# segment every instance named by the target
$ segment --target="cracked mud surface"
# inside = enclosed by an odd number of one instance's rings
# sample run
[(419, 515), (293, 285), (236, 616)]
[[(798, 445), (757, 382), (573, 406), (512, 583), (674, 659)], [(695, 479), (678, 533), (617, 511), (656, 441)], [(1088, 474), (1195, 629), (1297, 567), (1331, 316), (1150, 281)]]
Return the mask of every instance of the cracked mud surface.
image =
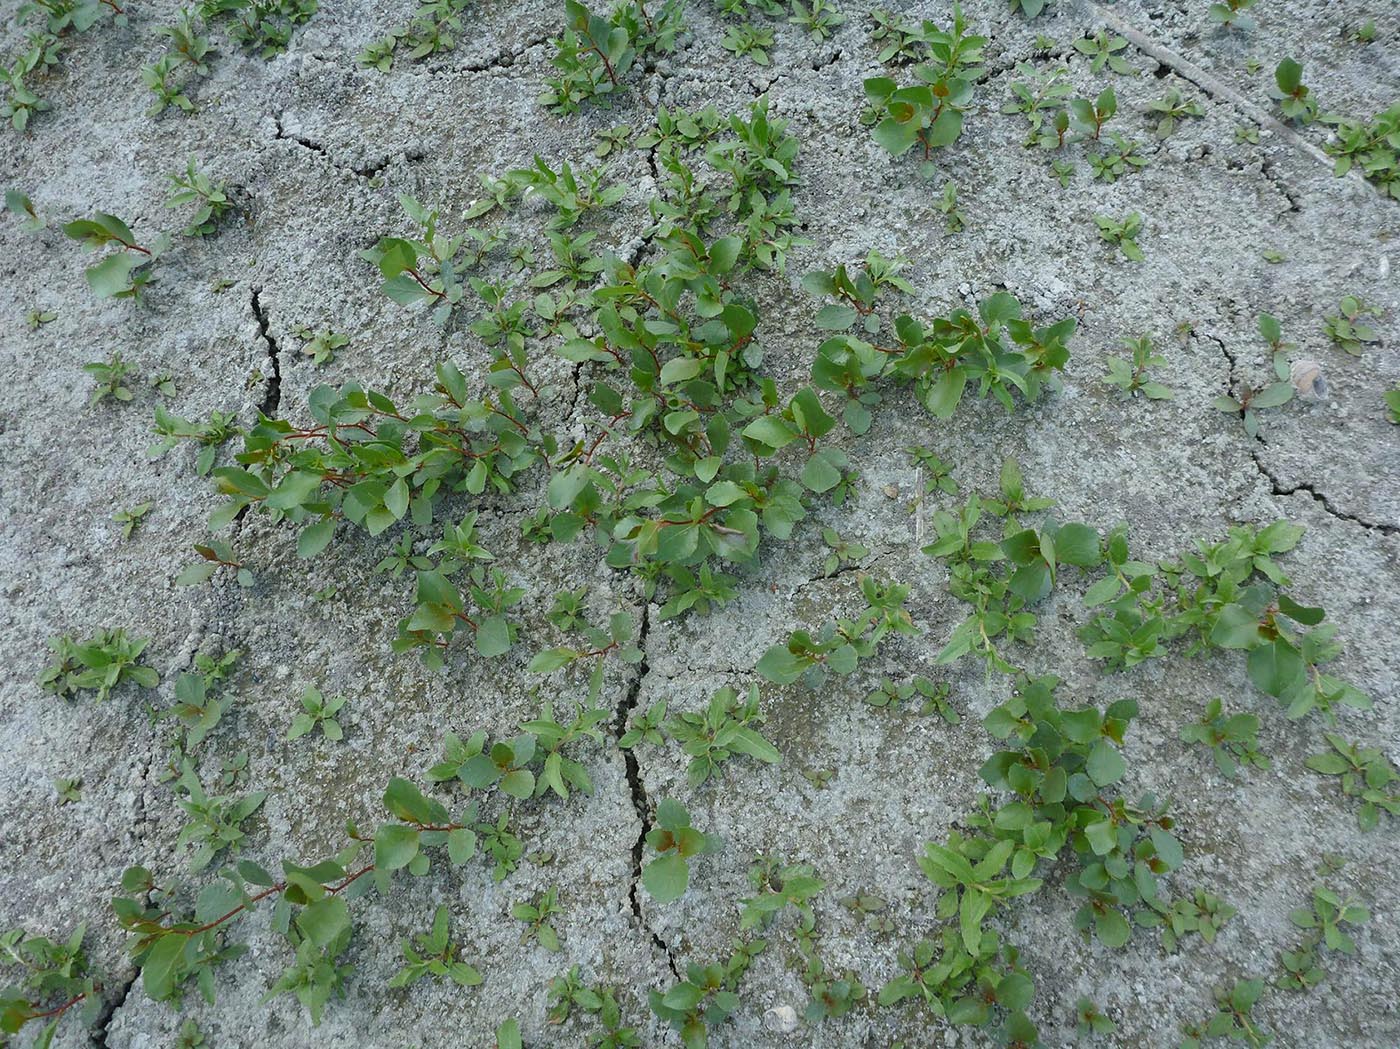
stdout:
[[(271, 795), (248, 827), (247, 854), (269, 866), (333, 851), (346, 820), (373, 821), (390, 776), (423, 777), (446, 731), (508, 733), (558, 687), (525, 672), (530, 653), (559, 642), (541, 618), (556, 590), (586, 586), (594, 617), (627, 608), (642, 627), (643, 662), (609, 670), (603, 693), (614, 737), (654, 701), (697, 711), (720, 684), (748, 687), (759, 655), (791, 630), (851, 614), (859, 598), (855, 571), (822, 578), (821, 524), (873, 550), (862, 567), (909, 584), (922, 638), (891, 641), (861, 673), (822, 689), (764, 687), (763, 705), (782, 765), (731, 762), (715, 782), (691, 792), (678, 747), (588, 751), (594, 796), (523, 813), (518, 831), (537, 858), (498, 884), (478, 861), (358, 902), (349, 992), (315, 1029), (294, 999), (261, 1002), (289, 955), (261, 912), (240, 928), (250, 953), (219, 969), (217, 1005), (185, 998), (211, 1046), (487, 1046), (500, 1019), (520, 1017), (528, 1045), (582, 1044), (578, 1026), (545, 1027), (546, 983), (570, 966), (615, 986), (646, 1046), (680, 1044), (646, 1009), (646, 992), (728, 952), (756, 851), (812, 864), (829, 886), (816, 906), (824, 960), (877, 988), (893, 974), (897, 950), (934, 926), (914, 856), (974, 806), (992, 742), (979, 721), (1008, 691), (969, 662), (935, 670), (932, 659), (964, 611), (947, 593), (944, 565), (921, 554), (933, 500), (910, 512), (920, 482), (903, 449), (923, 443), (953, 464), (964, 491), (988, 490), (1005, 455), (1066, 520), (1129, 525), (1139, 555), (1162, 559), (1235, 523), (1289, 518), (1309, 531), (1285, 563), (1299, 596), (1326, 608), (1347, 647), (1335, 670), (1377, 700), (1374, 712), (1341, 714), (1342, 731), (1400, 761), (1400, 445), (1379, 398), (1400, 379), (1400, 296), (1393, 276), (1400, 207), (1319, 159), (1320, 128), (1291, 131), (1273, 121), (1267, 70), (1291, 53), (1328, 109), (1368, 117), (1400, 95), (1400, 10), (1383, 0), (1347, 4), (1346, 21), (1375, 19), (1382, 41), (1364, 49), (1343, 39), (1337, 4), (1262, 0), (1252, 33), (1220, 34), (1199, 3), (1065, 3), (1030, 25), (993, 0), (966, 3), (970, 25), (992, 39), (964, 133), (930, 184), (877, 147), (859, 122), (862, 79), (880, 72), (862, 3), (846, 0), (847, 24), (821, 45), (782, 25), (767, 69), (720, 49), (721, 23), (706, 0), (692, 0), (684, 46), (641, 71), (619, 106), (556, 119), (535, 104), (561, 7), (537, 0), (470, 7), (458, 50), (384, 74), (356, 67), (355, 54), (411, 15), (409, 4), (353, 1), (324, 7), (272, 62), (221, 54), (197, 95), (198, 115), (147, 117), (138, 71), (176, 5), (141, 6), (126, 29), (104, 28), (78, 38), (44, 115), (0, 157), (0, 175), (53, 217), (113, 210), (139, 230), (177, 229), (184, 215), (163, 208), (167, 177), (192, 157), (238, 190), (239, 215), (206, 241), (179, 240), (143, 307), (92, 299), (82, 279), (89, 257), (52, 228), (34, 237), (2, 222), (0, 457), (0, 740), (0, 922), (60, 936), (84, 921), (107, 1006), (94, 1031), (66, 1024), (55, 1045), (147, 1049), (172, 1045), (182, 1017), (144, 995), (107, 907), (124, 866), (178, 867), (181, 816), (159, 775), (167, 736), (127, 689), (103, 704), (57, 701), (34, 686), (49, 636), (120, 626), (150, 642), (163, 698), (200, 648), (243, 649), (223, 746), (250, 751), (251, 782)], [(310, 389), (355, 380), (405, 399), (429, 386), (434, 362), (450, 357), (475, 376), (491, 358), (475, 337), (389, 303), (357, 251), (405, 227), (400, 192), (456, 216), (480, 193), (478, 176), (563, 157), (587, 166), (597, 130), (647, 126), (657, 105), (738, 112), (763, 92), (802, 142), (794, 204), (813, 244), (752, 285), (772, 372), (788, 392), (801, 385), (820, 337), (801, 274), (880, 251), (909, 258), (913, 314), (934, 314), (1005, 287), (1039, 320), (1078, 317), (1063, 392), (1015, 414), (970, 401), (946, 424), (891, 396), (866, 436), (840, 440), (863, 476), (852, 503), (820, 509), (787, 544), (771, 544), (726, 614), (663, 621), (632, 578), (608, 570), (586, 543), (542, 549), (522, 541), (518, 521), (542, 500), (540, 489), (480, 500), (480, 539), (528, 592), (521, 641), (500, 661), (459, 658), (436, 674), (388, 647), (412, 594), (405, 580), (370, 572), (390, 541), (347, 532), (316, 562), (297, 560), (294, 533), (251, 514), (237, 528), (256, 586), (173, 587), (218, 499), (187, 447), (151, 462), (152, 374), (174, 374), (173, 413), (198, 419), (215, 410), (303, 419)], [(1204, 1016), (1212, 986), (1269, 970), (1294, 937), (1286, 914), (1307, 899), (1320, 850), (1348, 857), (1341, 883), (1364, 896), (1375, 917), (1314, 993), (1271, 996), (1262, 1016), (1284, 1046), (1400, 1045), (1397, 821), (1362, 837), (1335, 785), (1304, 770), (1322, 725), (1287, 723), (1231, 658), (1165, 659), (1110, 677), (1082, 656), (1079, 595), (1055, 594), (1022, 661), (1084, 704), (1136, 697), (1143, 711), (1128, 737), (1129, 790), (1171, 796), (1188, 859), (1171, 884), (1209, 889), (1241, 910), (1216, 941), (1165, 954), (1147, 932), (1118, 952), (1080, 939), (1058, 877), (1004, 923), (1039, 988), (1033, 1014), (1047, 1045), (1073, 1044), (1075, 999), (1088, 994), (1119, 1023), (1119, 1045), (1175, 1045), (1179, 1022)], [(1149, 167), (1110, 185), (1091, 181), (1086, 163), (1064, 190), (1022, 142), (1023, 118), (998, 112), (1038, 32), (1057, 40), (1080, 95), (1110, 83), (1067, 45), (1105, 22), (1132, 38), (1137, 78), (1114, 77), (1122, 129), (1152, 153)], [(985, 1035), (902, 1010), (865, 1010), (782, 1039), (760, 1026), (766, 1008), (807, 1002), (789, 940), (779, 933), (745, 978), (740, 1012), (711, 1038), (715, 1046), (984, 1045)], [(1266, 310), (1326, 372), (1330, 396), (1265, 413), (1259, 440), (1210, 405), (1218, 395), (1270, 377), (1255, 319)], [(643, 840), (661, 797), (679, 797), (724, 849), (699, 861), (684, 899), (659, 907), (638, 886)], [(1272, 769), (1231, 783), (1176, 734), (1213, 695), (1260, 714)], [(439, 902), (486, 982), (470, 991), (435, 982), (389, 991), (402, 937), (426, 929)], [(657, 158), (633, 148), (607, 158), (612, 177), (632, 187), (599, 236), (616, 253), (641, 257)], [(1172, 402), (1128, 402), (1098, 380), (1125, 337), (1146, 332), (1163, 348)], [(881, 675), (949, 680), (962, 724), (890, 715), (860, 702)], [(542, 427), (577, 440), (590, 418), (575, 366), (543, 354)], [(1380, 305), (1382, 345), (1353, 360), (1330, 346), (1321, 325), (1345, 293)], [(283, 741), (302, 690), (346, 693), (345, 742)], [(562, 954), (522, 945), (509, 906), (558, 885)], [(135, 403), (89, 409), (83, 365), (118, 349), (136, 366)], [(1174, 85), (1207, 111), (1158, 144), (1141, 109)], [(1142, 213), (1144, 263), (1130, 266), (1098, 238), (1093, 216)], [(898, 934), (875, 934), (835, 901), (863, 889), (889, 899)], [(313, 368), (293, 331), (302, 325), (351, 335), (330, 366)], [(955, 180), (969, 229), (949, 236), (934, 201), (946, 177)], [(125, 544), (110, 513), (149, 500), (154, 508)], [(60, 809), (51, 783), (81, 775), (83, 801)], [(548, 251), (528, 206), (509, 228)], [(890, 4), (946, 24), (943, 3)], [(21, 322), (35, 306), (59, 316), (34, 333)], [(824, 790), (801, 773), (836, 769)]]

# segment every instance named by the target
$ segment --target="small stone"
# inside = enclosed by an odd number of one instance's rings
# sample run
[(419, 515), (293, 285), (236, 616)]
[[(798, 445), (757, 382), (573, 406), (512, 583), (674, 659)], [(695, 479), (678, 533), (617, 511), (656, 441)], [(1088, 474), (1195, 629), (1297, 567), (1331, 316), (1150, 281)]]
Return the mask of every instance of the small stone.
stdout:
[(890, 484), (883, 487), (883, 492), (889, 499), (895, 499), (899, 497), (899, 490), (897, 485)]
[(794, 1008), (788, 1005), (781, 1005), (769, 1009), (764, 1013), (763, 1025), (766, 1030), (780, 1034), (790, 1034), (796, 1030), (799, 1024), (798, 1016)]

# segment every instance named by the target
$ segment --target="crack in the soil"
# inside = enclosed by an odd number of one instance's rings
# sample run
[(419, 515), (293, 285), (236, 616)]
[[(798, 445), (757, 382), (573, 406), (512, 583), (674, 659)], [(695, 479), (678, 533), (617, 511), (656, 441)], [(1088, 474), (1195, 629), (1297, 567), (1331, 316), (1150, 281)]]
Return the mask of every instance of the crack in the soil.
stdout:
[[(1238, 362), (1235, 355), (1221, 338), (1211, 334), (1205, 334), (1204, 337), (1217, 345), (1228, 362), (1228, 366), (1225, 383), (1227, 395), (1234, 396), (1238, 380), (1237, 371)], [(1196, 333), (1193, 328), (1190, 333), (1195, 337)]]
[[(680, 971), (671, 946), (664, 941), (649, 924), (643, 912), (638, 894), (646, 836), (654, 826), (649, 799), (641, 777), (640, 768), (634, 749), (622, 749), (631, 800), (641, 825), (631, 850), (632, 868), (628, 896), (631, 909), (641, 928), (648, 933), (654, 946), (662, 952), (673, 975), (680, 980)], [(649, 672), (646, 650), (646, 642), (650, 623), (650, 604), (644, 604), (636, 643), (642, 654), (636, 676), (618, 704), (613, 725), (615, 737), (619, 741), (626, 730), (628, 721), (639, 702), (643, 684)]]
[(497, 67), (506, 68), (511, 67), (531, 49), (550, 42), (556, 37), (551, 33), (528, 41), (515, 50), (502, 51), (491, 58), (480, 62), (468, 63), (460, 67), (460, 71), (473, 72), (485, 72)]
[(287, 133), (282, 122), (282, 116), (278, 115), (274, 119), (276, 129), (275, 138), (279, 140), (291, 141), (307, 149), (322, 155), (328, 155), (328, 150), (324, 145), (302, 136)]
[(104, 994), (104, 1005), (95, 1022), (91, 1031), (92, 1045), (98, 1049), (108, 1049), (109, 1026), (116, 1013), (124, 1006), (137, 978), (137, 969), (131, 968), (130, 973), (116, 989), (116, 993), (109, 1002)]
[[(1263, 461), (1259, 450), (1266, 445), (1262, 438), (1256, 434), (1250, 452), (1251, 459), (1261, 476), (1268, 480), (1275, 497), (1289, 496), (1300, 493), (1307, 494), (1331, 516), (1366, 529), (1389, 535), (1400, 534), (1400, 526), (1372, 521), (1338, 509), (1325, 493), (1309, 482), (1300, 482), (1292, 486), (1284, 485), (1277, 476)], [(1207, 333), (1204, 337), (1215, 343), (1219, 347), (1229, 363), (1227, 382), (1227, 393), (1234, 397), (1237, 381), (1237, 359), (1223, 340)]]
[(1280, 196), (1285, 198), (1289, 205), (1288, 212), (1302, 212), (1301, 199), (1298, 193), (1290, 188), (1282, 178), (1276, 173), (1276, 163), (1266, 155), (1261, 160), (1260, 172)]
[(271, 418), (275, 418), (280, 407), (281, 387), (280, 354), (278, 344), (270, 332), (268, 316), (262, 307), (260, 299), (261, 286), (254, 286), (251, 295), (251, 307), (258, 324), (259, 333), (266, 346), (268, 359), (271, 369), (266, 392), (259, 409), (262, 415)]
[(1273, 496), (1288, 496), (1300, 493), (1306, 494), (1321, 506), (1326, 513), (1340, 520), (1354, 524), (1362, 528), (1388, 535), (1400, 535), (1400, 526), (1379, 522), (1374, 522), (1336, 508), (1326, 494), (1310, 483), (1301, 482), (1292, 486), (1285, 486), (1263, 461), (1257, 448), (1252, 448), (1251, 457), (1260, 474), (1270, 482)]
[(332, 167), (339, 171), (346, 172), (367, 180), (374, 178), (390, 165), (396, 156), (402, 156), (406, 162), (411, 163), (423, 160), (426, 154), (420, 149), (406, 149), (400, 154), (388, 154), (357, 166), (345, 163), (337, 158), (328, 147), (312, 139), (299, 135), (288, 133), (283, 126), (282, 115), (276, 115), (274, 119), (276, 130), (274, 139), (292, 142), (308, 150), (325, 157)]

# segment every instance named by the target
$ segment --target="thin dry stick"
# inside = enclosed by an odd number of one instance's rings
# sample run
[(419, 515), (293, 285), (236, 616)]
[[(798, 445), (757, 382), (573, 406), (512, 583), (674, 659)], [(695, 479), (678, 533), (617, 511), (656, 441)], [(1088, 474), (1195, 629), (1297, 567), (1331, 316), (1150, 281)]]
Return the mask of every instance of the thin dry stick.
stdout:
[[(1333, 158), (1230, 86), (1184, 57), (1129, 25), (1117, 14), (1091, 1), (1087, 6), (1118, 34), (1126, 38), (1138, 49), (1211, 95), (1229, 102), (1256, 124), (1271, 131), (1295, 147), (1329, 168), (1334, 166)], [(1375, 189), (1354, 166), (1345, 176), (1374, 194)]]

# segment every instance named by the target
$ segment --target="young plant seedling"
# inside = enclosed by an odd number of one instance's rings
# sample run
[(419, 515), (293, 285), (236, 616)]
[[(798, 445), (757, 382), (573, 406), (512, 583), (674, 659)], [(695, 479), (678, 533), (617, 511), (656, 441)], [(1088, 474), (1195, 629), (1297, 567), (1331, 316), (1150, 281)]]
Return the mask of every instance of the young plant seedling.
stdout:
[(825, 627), (815, 636), (804, 630), (793, 631), (786, 644), (770, 647), (759, 660), (756, 669), (762, 677), (777, 684), (786, 685), (802, 679), (808, 688), (819, 688), (829, 671), (848, 676), (855, 671), (860, 660), (874, 656), (881, 640), (890, 632), (916, 637), (920, 632), (903, 606), (909, 595), (909, 586), (895, 583), (883, 583), (869, 576), (861, 576), (861, 593), (867, 608), (856, 620), (841, 619)]
[(1370, 920), (1370, 910), (1353, 897), (1343, 898), (1334, 890), (1320, 884), (1314, 887), (1311, 907), (1294, 909), (1290, 914), (1290, 920), (1297, 927), (1308, 931), (1305, 939), (1294, 951), (1281, 951), (1281, 961), (1284, 971), (1279, 980), (1279, 986), (1290, 990), (1305, 991), (1320, 982), (1325, 974), (1318, 957), (1320, 947), (1346, 955), (1355, 954), (1356, 943), (1344, 926), (1358, 927)]
[(917, 66), (913, 72), (919, 83), (902, 87), (891, 77), (876, 77), (863, 81), (868, 108), (862, 113), (861, 122), (872, 127), (872, 136), (877, 143), (897, 158), (917, 144), (922, 148), (921, 173), (930, 177), (936, 168), (931, 159), (933, 149), (950, 147), (961, 134), (965, 111), (972, 99), (972, 84), (955, 64), (942, 66), (928, 64)]
[(945, 227), (948, 233), (952, 234), (960, 232), (965, 228), (967, 220), (965, 215), (958, 205), (957, 188), (955, 183), (950, 180), (945, 184), (939, 199), (935, 202), (935, 206), (945, 217)]
[(192, 157), (184, 174), (174, 174), (169, 177), (170, 189), (166, 201), (166, 208), (180, 207), (189, 204), (195, 204), (195, 212), (184, 232), (186, 236), (203, 237), (213, 233), (221, 220), (233, 207), (223, 182), (216, 183), (204, 172), (200, 171)]
[(145, 502), (124, 510), (118, 511), (112, 515), (112, 520), (121, 526), (123, 540), (129, 539), (140, 521), (149, 511), (154, 504), (150, 502)]
[(1400, 141), (1396, 138), (1400, 129), (1400, 103), (1396, 103), (1370, 120), (1354, 120), (1331, 114), (1321, 116), (1323, 122), (1334, 126), (1334, 132), (1323, 144), (1324, 151), (1336, 158), (1334, 174), (1341, 178), (1355, 167), (1378, 186), (1382, 192), (1394, 199), (1400, 199)]
[(1220, 929), (1237, 913), (1237, 909), (1205, 890), (1197, 889), (1191, 897), (1173, 900), (1169, 907), (1163, 902), (1159, 901), (1153, 905), (1156, 912), (1150, 920), (1144, 921), (1144, 915), (1138, 915), (1140, 923), (1151, 925), (1160, 920), (1162, 927), (1162, 944), (1165, 951), (1174, 952), (1182, 938), (1191, 934), (1198, 934), (1207, 944), (1213, 944)]
[(735, 941), (729, 960), (704, 966), (692, 963), (686, 967), (686, 977), (665, 990), (652, 990), (648, 992), (649, 1005), (653, 1012), (678, 1032), (689, 1049), (704, 1049), (708, 1045), (707, 1030), (723, 1023), (739, 1008), (740, 1000), (737, 989), (753, 958), (766, 948), (767, 942), (761, 938), (748, 941)]
[(1148, 164), (1148, 158), (1138, 152), (1138, 144), (1114, 132), (1111, 137), (1111, 142), (1103, 144), (1099, 152), (1089, 154), (1088, 158), (1094, 177), (1106, 182), (1114, 182), (1120, 177), (1140, 169)]
[(146, 456), (153, 458), (160, 457), (185, 440), (200, 448), (196, 460), (196, 474), (207, 477), (212, 468), (220, 447), (238, 432), (236, 413), (213, 411), (206, 422), (187, 420), (171, 414), (159, 403), (154, 412), (154, 433), (161, 439), (146, 449)]
[(4, 198), (6, 208), (20, 219), (20, 227), (23, 232), (30, 233), (38, 232), (46, 227), (46, 222), (37, 212), (32, 202), (27, 195), (20, 191), (11, 189), (6, 191)]
[(560, 940), (552, 922), (553, 917), (562, 911), (558, 903), (558, 886), (551, 886), (546, 892), (536, 894), (529, 902), (519, 902), (512, 905), (511, 914), (515, 919), (526, 923), (527, 927), (520, 940), (523, 945), (533, 939), (548, 952), (555, 953), (561, 950)]
[(255, 580), (251, 570), (237, 557), (229, 545), (219, 540), (211, 539), (205, 544), (193, 544), (193, 548), (202, 560), (186, 567), (176, 576), (175, 586), (197, 586), (209, 581), (221, 569), (226, 568), (230, 570), (238, 586), (247, 589), (254, 586)]
[(257, 791), (238, 797), (231, 795), (212, 796), (206, 793), (193, 767), (187, 762), (176, 785), (182, 796), (176, 801), (190, 819), (178, 834), (177, 845), (195, 845), (189, 860), (189, 872), (197, 873), (207, 868), (225, 848), (236, 854), (246, 835), (240, 826), (261, 807), (267, 796), (267, 791)]
[(833, 529), (824, 526), (821, 535), (824, 543), (830, 551), (823, 561), (822, 571), (823, 577), (831, 577), (838, 572), (843, 564), (856, 568), (860, 561), (870, 554), (870, 549), (862, 544), (845, 540)]
[(1211, 749), (1218, 769), (1224, 776), (1235, 778), (1243, 765), (1267, 770), (1272, 762), (1257, 748), (1258, 717), (1252, 713), (1224, 714), (1222, 700), (1217, 697), (1209, 701), (1200, 720), (1185, 726), (1180, 730), (1180, 737), (1184, 742), (1205, 745)]
[(1135, 212), (1122, 219), (1115, 219), (1109, 216), (1096, 215), (1095, 219), (1101, 239), (1117, 247), (1129, 261), (1138, 262), (1144, 261), (1145, 257), (1137, 242), (1142, 222), (1141, 216)]
[(1325, 317), (1324, 331), (1340, 349), (1353, 356), (1361, 356), (1365, 347), (1380, 344), (1380, 336), (1372, 326), (1366, 322), (1366, 318), (1382, 315), (1381, 309), (1368, 304), (1360, 297), (1348, 295), (1341, 298), (1338, 314)]
[[(1104, 126), (1117, 112), (1117, 96), (1111, 87), (1106, 87), (1095, 99), (1077, 98), (1070, 100), (1068, 112), (1069, 118), (1068, 127), (1079, 136), (1078, 141), (1098, 141), (1101, 136)], [(1058, 141), (1063, 142), (1063, 136), (1057, 125)]]
[(1117, 1024), (1108, 1016), (1088, 997), (1080, 997), (1076, 1004), (1076, 1032), (1081, 1037), (1116, 1033)]
[(82, 778), (65, 778), (59, 777), (52, 782), (59, 799), (59, 806), (77, 803), (82, 800), (81, 788), (82, 784)]
[(130, 367), (124, 360), (120, 352), (116, 350), (106, 362), (90, 362), (83, 365), (83, 370), (94, 378), (96, 386), (88, 401), (89, 407), (94, 407), (109, 397), (118, 402), (129, 402), (134, 395), (125, 383)]
[(1239, 29), (1243, 30), (1253, 28), (1254, 20), (1243, 13), (1253, 6), (1256, 0), (1223, 0), (1223, 2), (1211, 3), (1208, 9), (1208, 15), (1211, 20), (1227, 29)]
[(845, 23), (845, 16), (838, 11), (830, 0), (792, 0), (792, 14), (788, 21), (802, 29), (812, 42), (821, 42), (830, 36), (835, 27)]
[(1384, 393), (1383, 398), (1389, 421), (1392, 425), (1400, 425), (1400, 384)]
[(1217, 987), (1214, 992), (1216, 1003), (1215, 1013), (1205, 1022), (1200, 1024), (1184, 1024), (1182, 1030), (1186, 1036), (1180, 1044), (1180, 1049), (1202, 1049), (1204, 1042), (1219, 1040), (1242, 1043), (1250, 1049), (1263, 1049), (1273, 1041), (1273, 1035), (1262, 1030), (1252, 1011), (1267, 986), (1262, 979), (1239, 980), (1231, 988)]
[(1131, 362), (1120, 358), (1109, 357), (1106, 362), (1109, 370), (1102, 378), (1103, 383), (1119, 388), (1130, 396), (1141, 395), (1152, 400), (1170, 399), (1175, 395), (1173, 391), (1161, 383), (1150, 379), (1147, 374), (1150, 368), (1167, 364), (1165, 357), (1156, 352), (1150, 336), (1144, 335), (1124, 340), (1124, 348), (1130, 350), (1132, 355)]
[(1400, 781), (1400, 773), (1378, 748), (1366, 748), (1349, 742), (1342, 736), (1330, 732), (1323, 734), (1333, 750), (1310, 756), (1305, 762), (1309, 768), (1324, 775), (1339, 776), (1343, 796), (1360, 799), (1357, 815), (1358, 825), (1365, 832), (1378, 826), (1381, 811), (1400, 816), (1400, 789), (1391, 789), (1391, 785)]
[(1284, 58), (1275, 68), (1275, 86), (1269, 93), (1278, 102), (1285, 117), (1303, 124), (1312, 123), (1318, 116), (1318, 104), (1310, 89), (1302, 83), (1303, 66), (1291, 58)]
[(562, 114), (576, 113), (582, 103), (590, 100), (606, 106), (623, 89), (624, 79), (641, 57), (651, 51), (672, 51), (683, 26), (683, 3), (679, 0), (664, 0), (659, 9), (648, 12), (641, 0), (625, 0), (617, 4), (608, 19), (594, 14), (578, 0), (565, 0), (566, 27), (563, 34), (553, 42), (557, 52), (551, 61), (559, 74), (546, 80), (546, 87), (539, 97), (539, 102)]
[(432, 927), (429, 932), (415, 935), (412, 940), (405, 938), (402, 943), (405, 965), (390, 978), (388, 985), (392, 988), (405, 987), (427, 977), (441, 978), (446, 977), (460, 987), (478, 986), (485, 979), (476, 968), (461, 959), (461, 948), (450, 941), (450, 918), (448, 909), (444, 904), (435, 909)]
[(1162, 98), (1149, 103), (1148, 110), (1157, 117), (1156, 135), (1160, 140), (1169, 137), (1185, 119), (1203, 117), (1205, 113), (1204, 106), (1197, 100), (1184, 98), (1178, 88), (1172, 88)]
[(302, 354), (310, 358), (313, 365), (320, 366), (333, 362), (335, 351), (348, 345), (350, 341), (348, 336), (327, 328), (317, 332), (307, 326), (297, 326), (292, 332), (303, 341), (301, 348)]
[(1257, 437), (1259, 432), (1259, 411), (1282, 406), (1292, 400), (1297, 392), (1292, 383), (1286, 380), (1280, 380), (1259, 388), (1245, 386), (1238, 396), (1223, 395), (1215, 399), (1212, 405), (1220, 411), (1241, 416), (1245, 432), (1251, 438)]
[(662, 799), (656, 807), (656, 825), (646, 834), (646, 845), (657, 855), (643, 867), (641, 877), (644, 888), (660, 904), (680, 899), (688, 887), (691, 858), (714, 850), (718, 845), (717, 840), (692, 827), (689, 813), (680, 803), (672, 799)]
[(898, 685), (887, 678), (882, 678), (879, 686), (865, 697), (866, 703), (877, 708), (906, 711), (918, 716), (939, 715), (947, 724), (958, 724), (962, 718), (948, 700), (952, 687), (946, 682), (935, 683), (922, 676), (915, 676), (910, 681)]
[(763, 66), (769, 65), (768, 49), (772, 47), (775, 37), (771, 28), (750, 23), (728, 26), (720, 42), (722, 47), (738, 56), (747, 56), (758, 65)]
[(303, 711), (294, 717), (286, 739), (294, 740), (308, 734), (318, 727), (327, 740), (338, 741), (343, 740), (343, 730), (336, 716), (346, 702), (346, 697), (342, 695), (323, 697), (320, 691), (313, 686), (308, 686), (300, 698)]
[(781, 753), (758, 730), (764, 719), (759, 710), (759, 686), (753, 685), (742, 702), (733, 688), (727, 686), (715, 691), (704, 713), (681, 712), (665, 725), (665, 731), (682, 746), (683, 750), (691, 759), (687, 769), (687, 783), (697, 789), (719, 771), (719, 766), (735, 755), (745, 755), (767, 764), (781, 763)]
[(769, 927), (787, 906), (792, 906), (802, 919), (810, 918), (813, 914), (810, 903), (825, 887), (825, 882), (816, 876), (813, 868), (806, 864), (784, 864), (776, 857), (769, 855), (759, 855), (750, 869), (749, 880), (756, 892), (755, 896), (742, 900), (743, 907), (740, 919), (740, 930)]
[(146, 246), (138, 243), (135, 235), (125, 223), (114, 215), (99, 213), (91, 219), (76, 220), (63, 226), (63, 231), (69, 238), (80, 241), (88, 250), (98, 250), (115, 244), (121, 249), (84, 270), (89, 287), (100, 298), (138, 298), (145, 286), (153, 280), (154, 261), (169, 247), (170, 237), (162, 233)]
[(1072, 42), (1075, 50), (1091, 58), (1091, 71), (1096, 74), (1101, 73), (1105, 67), (1121, 75), (1134, 76), (1138, 72), (1127, 61), (1124, 54), (1128, 47), (1128, 40), (1124, 37), (1110, 34), (1107, 30), (1101, 30), (1092, 37), (1082, 37)]
[(67, 634), (47, 641), (55, 659), (40, 675), (38, 683), (43, 691), (55, 694), (62, 698), (71, 698), (83, 691), (96, 691), (96, 701), (104, 700), (123, 682), (131, 682), (142, 688), (153, 689), (160, 683), (157, 670), (137, 662), (150, 640), (128, 638), (125, 629), (103, 629), (80, 643)]

